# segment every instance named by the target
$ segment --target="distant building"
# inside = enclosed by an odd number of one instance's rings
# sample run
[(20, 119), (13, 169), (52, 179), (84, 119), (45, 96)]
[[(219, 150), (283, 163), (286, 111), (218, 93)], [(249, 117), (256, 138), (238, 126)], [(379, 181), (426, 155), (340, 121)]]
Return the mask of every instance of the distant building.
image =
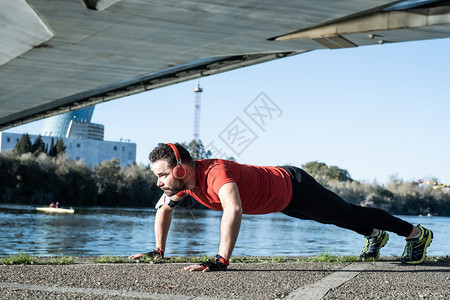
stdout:
[[(83, 160), (88, 166), (94, 166), (105, 160), (116, 158), (120, 160), (120, 165), (124, 167), (131, 165), (136, 159), (136, 143), (122, 142), (104, 141), (92, 139), (70, 138), (61, 138), (66, 146), (66, 153), (69, 158), (75, 160)], [(12, 150), (19, 141), (23, 134), (6, 132), (0, 132), (0, 147), (1, 151)], [(51, 145), (51, 139), (53, 138), (55, 144), (58, 137), (41, 136), (43, 142), (49, 146)], [(38, 135), (29, 135), (32, 143), (34, 142)]]
[(81, 121), (76, 121), (78, 120), (74, 119), (70, 121), (65, 138), (81, 138), (95, 140), (103, 141), (104, 137), (104, 126), (100, 124), (89, 123)]
[(63, 137), (67, 137), (71, 121), (75, 120), (79, 122), (83, 122), (90, 123), (91, 121), (94, 109), (94, 106), (58, 115), (45, 119), (41, 131), (41, 135), (44, 136)]
[[(55, 144), (58, 139), (62, 139), (66, 147), (66, 153), (69, 158), (75, 160), (83, 160), (88, 166), (93, 166), (105, 160), (116, 158), (120, 160), (120, 165), (124, 167), (131, 165), (136, 159), (136, 144), (129, 142), (122, 142), (104, 141), (104, 126), (100, 124), (90, 123), (94, 110), (94, 106), (83, 109), (52, 117), (45, 120), (41, 132), (42, 141), (50, 147), (52, 137)], [(20, 139), (23, 134), (4, 132), (0, 132), (0, 151), (13, 149)], [(34, 142), (38, 135), (30, 135), (31, 142)]]

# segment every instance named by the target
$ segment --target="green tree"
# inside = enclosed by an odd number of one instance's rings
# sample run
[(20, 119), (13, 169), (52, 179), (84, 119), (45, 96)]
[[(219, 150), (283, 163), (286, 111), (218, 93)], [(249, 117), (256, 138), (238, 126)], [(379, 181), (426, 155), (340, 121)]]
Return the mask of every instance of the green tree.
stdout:
[(104, 161), (97, 165), (94, 170), (95, 174), (95, 178), (98, 190), (99, 200), (100, 205), (112, 206), (116, 205), (124, 200), (121, 194), (123, 191), (124, 184), (123, 179), (123, 172), (121, 167), (117, 158), (112, 158), (114, 159)]
[[(154, 207), (162, 192), (156, 185), (156, 179), (148, 166), (140, 166), (133, 164), (128, 168), (121, 168), (118, 159), (103, 162), (94, 168), (87, 167), (83, 161), (72, 161), (63, 156), (52, 158), (44, 153), (35, 156), (29, 152), (19, 155), (17, 151), (0, 152), (0, 202), (9, 203), (32, 204), (47, 204), (51, 201), (58, 201), (65, 206), (89, 205), (139, 207)], [(327, 187), (351, 203), (384, 209), (391, 213), (416, 215), (429, 213), (433, 215), (450, 216), (450, 189), (445, 188), (437, 189), (432, 186), (406, 181), (392, 177), (385, 187), (375, 181), (371, 183), (361, 183), (357, 181), (339, 181), (335, 179), (328, 179), (326, 183)], [(341, 178), (333, 173), (340, 170), (315, 162), (306, 166), (311, 167), (308, 171), (313, 174), (316, 169), (318, 174), (324, 174), (320, 170), (326, 169), (325, 174), (331, 178)], [(188, 200), (191, 207), (203, 208), (193, 199), (187, 197), (180, 206), (187, 206)]]
[(20, 163), (17, 157), (17, 154), (13, 151), (7, 151), (5, 152), (0, 152), (0, 202), (13, 203), (17, 201), (16, 196), (15, 198), (17, 184), (18, 182), (17, 173), (20, 166)]
[(56, 155), (59, 156), (65, 154), (66, 150), (66, 147), (62, 139), (58, 139), (55, 146), (56, 151)]
[(151, 170), (149, 166), (140, 166), (132, 162), (131, 166), (123, 171), (123, 178), (124, 188), (122, 194), (124, 198), (122, 201), (123, 205), (137, 207), (153, 207), (160, 198), (162, 192), (156, 185), (157, 178), (156, 177)]
[(193, 159), (196, 160), (203, 159), (207, 159), (211, 157), (211, 152), (206, 150), (201, 140), (195, 141), (197, 140), (192, 140), (187, 146), (186, 143), (181, 144), (190, 152), (190, 153)]
[(87, 166), (83, 161), (75, 161), (69, 160), (63, 156), (60, 156), (53, 160), (57, 181), (54, 187), (55, 199), (59, 199), (60, 205), (75, 206), (79, 205), (86, 206), (94, 206), (98, 204), (97, 202), (98, 192), (93, 170)]
[(51, 157), (56, 157), (57, 155), (56, 147), (55, 146), (54, 139), (52, 136), (51, 140), (50, 149), (49, 147), (48, 155)]
[(19, 154), (23, 154), (31, 152), (32, 148), (31, 140), (29, 135), (26, 133), (25, 134), (24, 133), (16, 146), (15, 145), (14, 151)]
[(322, 162), (314, 161), (303, 164), (302, 167), (306, 172), (320, 181), (336, 180), (342, 182), (349, 181), (353, 181), (348, 171), (340, 168), (336, 166), (329, 166)]
[(27, 204), (42, 204), (52, 200), (52, 195), (54, 187), (54, 171), (50, 162), (46, 159), (47, 155), (42, 154), (37, 157), (30, 153), (26, 153), (21, 155), (19, 158), (20, 164), (16, 174), (17, 181), (16, 190), (16, 198), (20, 201)]
[(36, 156), (37, 156), (45, 151), (45, 144), (42, 139), (41, 135), (39, 135), (34, 142), (31, 147), (31, 153), (32, 153)]

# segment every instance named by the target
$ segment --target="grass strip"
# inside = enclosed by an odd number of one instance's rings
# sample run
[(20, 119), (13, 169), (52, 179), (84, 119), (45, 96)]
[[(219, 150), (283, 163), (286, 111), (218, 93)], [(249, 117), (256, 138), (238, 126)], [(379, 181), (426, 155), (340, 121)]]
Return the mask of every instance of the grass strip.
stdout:
[[(327, 251), (317, 256), (301, 258), (283, 257), (232, 257), (229, 263), (276, 263), (299, 262), (334, 262), (338, 263), (351, 262), (356, 262), (360, 261), (359, 256), (341, 256), (335, 255)], [(145, 255), (138, 260), (132, 260), (125, 257), (109, 255), (102, 256), (88, 259), (92, 263), (106, 264), (111, 263), (147, 263), (151, 264), (166, 263), (195, 263), (205, 262), (211, 259), (207, 256), (199, 257), (169, 257), (162, 259), (158, 257), (150, 257)], [(67, 265), (77, 263), (77, 260), (70, 256), (66, 256), (50, 258), (44, 258), (20, 252), (19, 253), (8, 257), (0, 258), (0, 265)], [(426, 258), (425, 262), (450, 263), (450, 256), (435, 257), (431, 256)], [(395, 260), (400, 260), (400, 257), (396, 257)]]
[(73, 257), (69, 256), (62, 256), (64, 257), (51, 258), (51, 264), (56, 265), (66, 265), (73, 264), (75, 263)]
[(328, 251), (324, 251), (321, 255), (312, 257), (311, 258), (307, 258), (302, 261), (321, 262), (341, 262), (339, 263), (346, 262), (356, 262), (361, 260), (358, 256), (341, 256), (335, 255)]
[(46, 258), (42, 258), (21, 252), (17, 253), (19, 254), (12, 255), (4, 258), (0, 258), (0, 264), (7, 265), (63, 265), (74, 264), (74, 259), (70, 256), (66, 256), (51, 258), (50, 259)]
[(36, 257), (25, 253), (19, 252), (18, 254), (9, 256), (4, 258), (0, 260), (0, 263), (6, 265), (28, 265), (39, 264), (40, 260)]

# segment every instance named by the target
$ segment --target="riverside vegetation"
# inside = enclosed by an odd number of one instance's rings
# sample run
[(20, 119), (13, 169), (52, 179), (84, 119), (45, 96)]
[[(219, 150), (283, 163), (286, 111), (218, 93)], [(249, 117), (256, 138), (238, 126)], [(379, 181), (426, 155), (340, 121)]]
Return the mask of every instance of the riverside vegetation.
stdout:
[[(2, 258), (0, 256), (0, 265), (66, 265), (80, 263), (110, 264), (127, 263), (147, 263), (151, 264), (166, 263), (198, 263), (208, 261), (209, 256), (197, 257), (168, 257), (163, 259), (156, 257), (149, 257), (145, 255), (140, 260), (134, 260), (124, 257), (107, 255), (99, 257), (89, 258), (74, 258), (70, 256), (52, 257), (39, 257), (24, 253), (17, 254)], [(232, 257), (229, 263), (239, 263), (243, 264), (250, 263), (277, 263), (300, 262), (334, 262), (339, 263), (360, 261), (359, 256), (341, 256), (335, 255), (326, 251), (320, 255), (309, 257)], [(450, 256), (443, 257), (427, 257), (425, 261), (432, 262), (450, 263)], [(395, 260), (400, 260), (400, 257), (396, 257)]]
[[(20, 253), (3, 258), (0, 258), (0, 265), (63, 265), (74, 264), (80, 261), (83, 263), (110, 264), (127, 263), (148, 263), (152, 264), (163, 263), (197, 263), (209, 261), (209, 256), (197, 257), (168, 257), (163, 259), (156, 257), (151, 257), (144, 255), (140, 260), (134, 260), (124, 257), (107, 255), (99, 257), (87, 258), (74, 258), (70, 256), (54, 257), (39, 257), (24, 253)], [(275, 263), (298, 262), (352, 262), (359, 261), (359, 258), (355, 256), (339, 256), (326, 252), (318, 256), (317, 256), (301, 258), (279, 257), (232, 257), (230, 261), (232, 263)]]
[[(37, 139), (32, 145), (25, 135), (14, 150), (0, 153), (0, 203), (35, 205), (47, 205), (52, 202), (60, 201), (61, 206), (103, 206), (126, 207), (154, 207), (162, 192), (156, 185), (156, 178), (148, 165), (133, 164), (126, 168), (121, 168), (118, 159), (104, 161), (93, 167), (89, 167), (82, 161), (71, 161), (64, 153), (65, 147), (60, 139), (49, 147)], [(393, 214), (414, 215), (431, 215), (450, 216), (450, 189), (446, 188), (437, 189), (432, 186), (392, 177), (387, 184), (381, 185), (376, 182), (364, 183), (352, 179), (348, 171), (335, 166), (329, 166), (321, 162), (314, 161), (301, 165), (302, 168), (316, 178), (319, 182), (351, 203), (367, 207), (381, 208)], [(184, 144), (192, 154), (194, 159), (209, 158), (212, 154), (205, 150), (201, 141)], [(196, 202), (197, 209), (202, 207)]]

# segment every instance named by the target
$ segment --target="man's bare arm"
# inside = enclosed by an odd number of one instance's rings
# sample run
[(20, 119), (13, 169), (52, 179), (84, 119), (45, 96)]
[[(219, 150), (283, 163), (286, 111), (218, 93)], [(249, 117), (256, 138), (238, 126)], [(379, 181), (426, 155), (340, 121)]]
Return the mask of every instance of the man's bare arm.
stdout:
[(157, 209), (154, 226), (155, 240), (155, 247), (165, 251), (166, 243), (169, 230), (171, 224), (173, 208), (167, 205), (163, 205)]
[[(157, 211), (155, 217), (154, 227), (155, 237), (155, 247), (163, 251), (164, 252), (165, 250), (167, 238), (171, 223), (172, 217), (172, 213), (174, 208), (162, 203), (157, 207)], [(143, 256), (143, 252), (129, 256), (130, 259), (138, 259)], [(172, 196), (171, 199), (176, 202), (178, 202), (183, 198), (176, 196)], [(161, 198), (164, 201), (164, 197), (169, 198), (163, 194)]]
[[(242, 215), (242, 207), (238, 187), (234, 182), (223, 185), (219, 191), (219, 197), (222, 203), (223, 211), (221, 222), (221, 228), (219, 250), (218, 254), (227, 260), (229, 260), (235, 245), (239, 233)], [(205, 265), (194, 265), (186, 267), (185, 270), (192, 271), (201, 271), (206, 272), (210, 271), (209, 267), (205, 267)]]
[(229, 260), (231, 256), (239, 233), (242, 215), (242, 208), (241, 201), (237, 185), (233, 182), (223, 185), (219, 191), (219, 198), (221, 199), (223, 210), (220, 235), (219, 254), (226, 259)]

